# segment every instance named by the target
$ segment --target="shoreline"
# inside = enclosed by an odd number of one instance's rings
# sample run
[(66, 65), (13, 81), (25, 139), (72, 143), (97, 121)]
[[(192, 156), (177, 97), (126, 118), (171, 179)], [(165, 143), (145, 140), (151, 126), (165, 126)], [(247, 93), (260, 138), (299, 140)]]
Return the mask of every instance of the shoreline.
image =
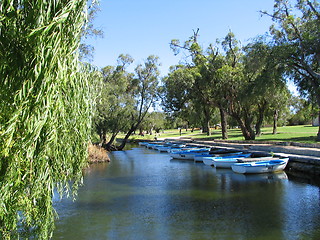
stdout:
[[(227, 148), (249, 151), (254, 152), (272, 152), (276, 156), (285, 156), (289, 157), (289, 161), (287, 165), (286, 170), (295, 175), (303, 176), (308, 178), (308, 179), (312, 178), (320, 182), (320, 144), (313, 144), (290, 142), (277, 142), (265, 141), (261, 142), (253, 141), (243, 141), (221, 140), (209, 140), (197, 139), (183, 138), (177, 137), (179, 138), (158, 138), (157, 141), (169, 141), (182, 142), (188, 144), (206, 146), (210, 147), (217, 146)], [(133, 142), (139, 142), (144, 141), (153, 142), (157, 140), (137, 140), (137, 139)]]

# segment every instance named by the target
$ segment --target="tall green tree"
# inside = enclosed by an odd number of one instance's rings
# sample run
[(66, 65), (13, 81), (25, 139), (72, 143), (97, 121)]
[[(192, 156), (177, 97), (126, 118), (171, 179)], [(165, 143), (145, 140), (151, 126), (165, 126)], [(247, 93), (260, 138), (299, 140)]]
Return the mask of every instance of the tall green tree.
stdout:
[(223, 96), (223, 106), (227, 113), (238, 122), (245, 140), (255, 140), (255, 132), (253, 129), (253, 123), (255, 118), (254, 113), (254, 109), (256, 102), (252, 100), (252, 95), (248, 88), (251, 80), (250, 75), (245, 72), (245, 65), (243, 61), (243, 53), (239, 43), (232, 32), (229, 32), (222, 42), (222, 46), (225, 52), (225, 63), (218, 71), (220, 82), (220, 90)]
[[(283, 61), (279, 58), (278, 53), (279, 48), (266, 41), (265, 37), (260, 37), (244, 47), (244, 64), (246, 77), (249, 78), (249, 83), (247, 89), (252, 97), (252, 101), (256, 103), (256, 121), (255, 128), (257, 137), (261, 134), (261, 128), (265, 118), (269, 113), (274, 117), (274, 130), (276, 127), (276, 119), (279, 114), (280, 110), (287, 107), (289, 98), (289, 93), (283, 76), (285, 68), (284, 69)], [(273, 112), (270, 112), (270, 108), (272, 108)]]
[(160, 73), (158, 69), (159, 65), (159, 57), (151, 55), (145, 60), (144, 65), (140, 64), (135, 68), (135, 82), (132, 86), (131, 90), (133, 102), (133, 107), (134, 111), (132, 111), (129, 118), (127, 119), (130, 125), (130, 126), (121, 144), (116, 148), (121, 151), (125, 146), (129, 137), (130, 137), (132, 133), (136, 131), (150, 109), (156, 102), (159, 96), (159, 77)]
[[(275, 24), (270, 29), (278, 45), (282, 47), (282, 51), (281, 53), (288, 67), (288, 76), (293, 78), (301, 93), (305, 94), (316, 99), (318, 106), (318, 114), (320, 118), (320, 47), (319, 43), (320, 29), (320, 5), (318, 0), (298, 0), (294, 1), (282, 0), (275, 0), (274, 11), (272, 14), (263, 11), (263, 13), (271, 16)], [(320, 125), (317, 136), (317, 141), (320, 141)]]
[[(212, 66), (210, 61), (209, 63), (208, 55), (210, 54), (205, 53), (201, 46), (199, 45), (198, 40), (198, 36), (199, 28), (194, 33), (192, 37), (191, 37), (181, 45), (179, 40), (172, 40), (170, 45), (176, 55), (182, 50), (186, 51), (190, 54), (191, 62), (188, 67), (191, 71), (192, 68), (193, 80), (192, 87), (190, 92), (188, 96), (193, 102), (196, 107), (202, 110), (203, 114), (204, 120), (202, 125), (203, 131), (210, 135), (210, 126), (211, 116), (214, 110), (217, 106), (216, 102), (212, 102), (212, 86), (214, 85), (212, 81)], [(214, 58), (211, 58), (211, 62)], [(225, 131), (222, 132), (225, 133)]]
[(194, 77), (192, 73), (192, 69), (190, 69), (182, 65), (178, 65), (176, 66), (172, 66), (168, 75), (163, 80), (164, 84), (163, 91), (162, 95), (163, 95), (162, 103), (166, 111), (171, 111), (176, 112), (188, 107), (190, 100), (190, 93), (194, 81)]
[[(102, 69), (103, 81), (101, 88), (100, 96), (97, 100), (97, 108), (96, 115), (94, 119), (95, 129), (100, 137), (100, 143), (105, 149), (112, 150), (112, 145), (117, 135), (121, 131), (127, 131), (129, 126), (127, 120), (134, 109), (132, 105), (133, 101), (130, 91), (132, 87), (133, 78), (133, 74), (126, 71), (126, 68), (134, 61), (130, 56), (121, 54), (118, 58), (116, 67), (108, 66)], [(110, 138), (107, 138), (107, 134), (110, 134)]]
[(87, 69), (83, 68), (79, 60), (79, 52), (80, 40), (86, 17), (86, 1), (50, 1), (27, 1), (5, 0), (0, 3), (0, 157), (0, 238), (7, 239), (27, 238), (31, 235), (38, 239), (49, 239), (53, 231), (55, 214), (52, 204), (53, 191), (56, 187), (61, 196), (75, 191), (82, 179), (82, 170), (87, 162), (87, 147), (90, 137), (90, 130), (92, 107), (89, 81), (91, 77)]

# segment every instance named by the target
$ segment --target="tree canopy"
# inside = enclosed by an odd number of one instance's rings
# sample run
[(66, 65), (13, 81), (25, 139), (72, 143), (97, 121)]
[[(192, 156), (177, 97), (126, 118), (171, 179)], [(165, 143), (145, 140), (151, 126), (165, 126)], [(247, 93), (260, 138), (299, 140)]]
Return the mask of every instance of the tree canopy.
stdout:
[[(122, 150), (131, 134), (136, 131), (153, 105), (154, 105), (159, 96), (159, 74), (158, 65), (159, 67), (158, 57), (151, 55), (145, 60), (144, 64), (137, 65), (133, 73), (126, 72), (126, 66), (134, 61), (129, 55), (120, 55), (118, 59), (118, 64), (116, 67), (108, 66), (101, 70), (104, 77), (100, 98), (97, 101), (97, 112), (94, 123), (95, 123), (95, 129), (100, 136), (102, 146), (110, 150)], [(126, 133), (122, 143), (118, 146), (115, 146), (114, 141), (117, 135), (120, 131)], [(107, 140), (107, 134), (111, 135)]]
[[(282, 0), (275, 0), (274, 11), (273, 13), (262, 12), (272, 17), (274, 24), (270, 29), (270, 31), (279, 47), (279, 52), (287, 65), (287, 75), (292, 78), (297, 85), (301, 93), (310, 98), (315, 98), (318, 105), (318, 114), (320, 117), (320, 47), (319, 43), (320, 29), (320, 5), (318, 0), (296, 0), (294, 5), (292, 1)], [(320, 125), (316, 140), (320, 141)]]

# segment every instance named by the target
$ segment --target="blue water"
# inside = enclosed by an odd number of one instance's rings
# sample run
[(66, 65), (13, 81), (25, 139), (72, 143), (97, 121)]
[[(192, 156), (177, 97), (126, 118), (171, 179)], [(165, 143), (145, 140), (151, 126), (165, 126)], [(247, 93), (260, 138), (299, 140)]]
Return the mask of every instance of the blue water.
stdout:
[(200, 239), (207, 239), (264, 240), (268, 239), (277, 240), (284, 240), (320, 239), (320, 194), (319, 187), (291, 180), (285, 172), (274, 174), (245, 176), (241, 174), (236, 174), (229, 170), (219, 170), (203, 164), (190, 161), (172, 160), (167, 153), (161, 153), (141, 147), (137, 147), (121, 152), (110, 153), (111, 163), (93, 165), (86, 171), (84, 179), (84, 186), (80, 188), (77, 200), (73, 202), (69, 198), (53, 202), (60, 218), (56, 221), (56, 228), (53, 239), (162, 239)]

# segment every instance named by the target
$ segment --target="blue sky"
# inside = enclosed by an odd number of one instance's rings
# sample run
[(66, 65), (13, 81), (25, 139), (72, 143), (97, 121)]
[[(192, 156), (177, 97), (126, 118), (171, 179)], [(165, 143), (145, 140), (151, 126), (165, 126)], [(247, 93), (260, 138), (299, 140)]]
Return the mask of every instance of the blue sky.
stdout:
[(258, 10), (265, 10), (272, 12), (274, 1), (270, 0), (166, 0), (101, 0), (100, 5), (101, 10), (97, 15), (94, 25), (104, 31), (104, 38), (92, 38), (87, 42), (94, 46), (95, 50), (93, 64), (99, 67), (103, 67), (109, 65), (115, 65), (117, 57), (121, 54), (129, 54), (135, 59), (132, 68), (141, 63), (150, 55), (157, 55), (160, 59), (161, 65), (160, 70), (162, 76), (166, 75), (170, 66), (177, 64), (183, 56), (181, 55), (175, 56), (169, 46), (171, 39), (178, 39), (182, 42), (188, 39), (193, 34), (193, 30), (200, 29), (199, 34), (199, 41), (204, 48), (210, 43), (215, 43), (216, 39), (220, 39), (226, 36), (229, 30), (233, 31), (238, 39), (245, 45), (250, 39), (267, 32), (272, 22), (270, 18), (266, 16), (261, 16)]

